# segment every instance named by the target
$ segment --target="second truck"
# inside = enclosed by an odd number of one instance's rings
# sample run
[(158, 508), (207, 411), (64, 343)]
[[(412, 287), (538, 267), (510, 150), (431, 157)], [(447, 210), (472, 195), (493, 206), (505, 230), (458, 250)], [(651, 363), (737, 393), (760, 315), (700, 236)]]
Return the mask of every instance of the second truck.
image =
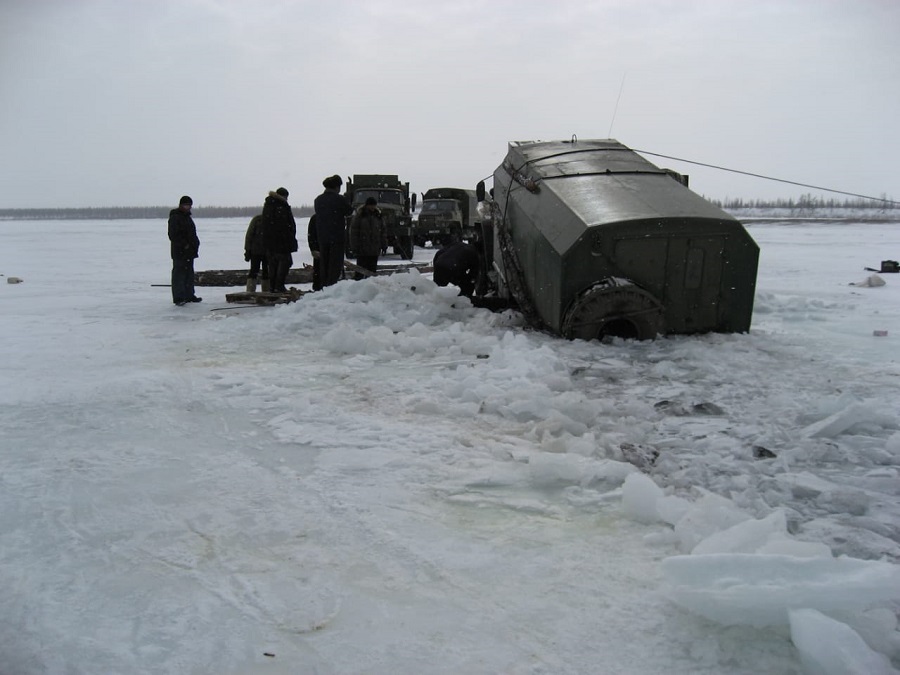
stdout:
[(451, 235), (458, 240), (472, 241), (481, 228), (481, 222), (475, 190), (445, 187), (431, 189), (423, 194), (423, 200), (415, 230), (415, 244), (423, 247), (428, 240), (434, 245), (438, 244), (443, 236)]
[[(345, 195), (355, 210), (364, 205), (368, 197), (375, 198), (384, 220), (386, 235), (385, 247), (389, 247), (404, 260), (412, 260), (414, 245), (414, 235), (411, 212), (415, 207), (416, 197), (413, 193), (411, 201), (409, 183), (400, 182), (398, 175), (382, 174), (355, 174), (347, 180)], [(347, 237), (347, 257), (354, 257), (354, 252), (349, 249), (349, 237)]]

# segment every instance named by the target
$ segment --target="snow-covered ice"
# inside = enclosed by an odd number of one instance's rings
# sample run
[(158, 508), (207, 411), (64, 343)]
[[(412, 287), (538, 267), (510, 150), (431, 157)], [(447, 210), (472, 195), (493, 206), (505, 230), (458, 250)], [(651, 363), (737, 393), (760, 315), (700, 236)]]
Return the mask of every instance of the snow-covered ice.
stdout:
[(808, 672), (823, 675), (888, 675), (896, 672), (884, 655), (872, 650), (852, 628), (813, 609), (791, 610), (790, 617), (792, 639), (800, 654), (801, 661)]
[[(676, 336), (651, 342), (572, 343), (525, 328), (518, 314), (480, 310), (416, 272), (336, 285), (292, 304), (270, 308), (228, 306), (224, 288), (197, 288), (204, 302), (175, 308), (166, 287), (170, 269), (164, 221), (0, 221), (0, 273), (23, 283), (0, 285), (0, 673), (411, 673), (710, 673), (894, 672), (900, 664), (900, 363), (900, 275), (880, 274), (884, 286), (857, 286), (866, 268), (900, 256), (900, 225), (892, 223), (765, 222), (747, 226), (762, 250), (753, 325), (749, 335)], [(245, 220), (199, 217), (200, 269), (241, 268)]]

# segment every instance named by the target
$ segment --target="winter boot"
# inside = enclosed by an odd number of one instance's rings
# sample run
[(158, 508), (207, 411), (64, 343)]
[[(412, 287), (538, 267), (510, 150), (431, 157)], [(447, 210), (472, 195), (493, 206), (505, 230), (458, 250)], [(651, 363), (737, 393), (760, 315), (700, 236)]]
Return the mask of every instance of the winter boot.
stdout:
[(261, 281), (261, 291), (266, 293), (270, 292), (270, 283), (269, 279), (265, 278), (264, 277)]
[(246, 293), (254, 293), (256, 290), (256, 279), (252, 277), (248, 277), (246, 283)]

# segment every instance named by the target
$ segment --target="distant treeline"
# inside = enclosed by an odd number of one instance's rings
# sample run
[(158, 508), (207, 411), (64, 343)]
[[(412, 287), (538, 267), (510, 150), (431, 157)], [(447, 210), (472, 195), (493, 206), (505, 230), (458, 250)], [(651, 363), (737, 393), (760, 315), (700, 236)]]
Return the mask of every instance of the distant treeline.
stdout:
[[(173, 206), (154, 206), (152, 207), (107, 207), (59, 208), (0, 209), (0, 219), (31, 220), (56, 220), (60, 219), (89, 220), (159, 219), (166, 219)], [(261, 212), (261, 206), (233, 207), (206, 207), (196, 206), (191, 213), (198, 218), (253, 217)], [(295, 217), (309, 217), (314, 213), (314, 207), (307, 205), (292, 208)]]
[(832, 197), (815, 196), (808, 194), (796, 199), (792, 198), (771, 200), (747, 200), (739, 198), (727, 198), (723, 200), (709, 199), (710, 202), (723, 209), (748, 209), (753, 208), (766, 209), (810, 210), (819, 209), (865, 209), (892, 210), (900, 208), (899, 203), (883, 195), (881, 199), (872, 199), (860, 198), (840, 200)]
[[(748, 209), (785, 209), (801, 212), (807, 212), (819, 209), (868, 209), (882, 211), (899, 209), (900, 204), (886, 197), (879, 199), (858, 198), (841, 200), (831, 197), (812, 196), (808, 194), (797, 198), (781, 198), (774, 200), (727, 198), (723, 200), (709, 199), (711, 203), (725, 210)], [(30, 220), (83, 219), (166, 219), (172, 206), (155, 206), (151, 207), (109, 207), (0, 209), (0, 219)], [(198, 207), (193, 208), (193, 216), (200, 218), (253, 217), (261, 212), (261, 206), (227, 207), (212, 206)], [(292, 208), (295, 217), (310, 217), (315, 210), (310, 204)]]

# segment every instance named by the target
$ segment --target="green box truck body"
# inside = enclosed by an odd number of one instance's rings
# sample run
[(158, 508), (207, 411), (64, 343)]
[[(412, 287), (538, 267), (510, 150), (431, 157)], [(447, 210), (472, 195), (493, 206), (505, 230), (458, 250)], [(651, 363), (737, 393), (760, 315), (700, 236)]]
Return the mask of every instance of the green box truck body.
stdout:
[(612, 139), (539, 142), (511, 142), (504, 163), (494, 171), (493, 232), (491, 272), (500, 293), (511, 296), (533, 322), (570, 338), (594, 339), (609, 335), (646, 339), (658, 335), (710, 332), (744, 332), (749, 330), (752, 315), (759, 249), (740, 222), (686, 187), (687, 180), (670, 171), (659, 168)]

